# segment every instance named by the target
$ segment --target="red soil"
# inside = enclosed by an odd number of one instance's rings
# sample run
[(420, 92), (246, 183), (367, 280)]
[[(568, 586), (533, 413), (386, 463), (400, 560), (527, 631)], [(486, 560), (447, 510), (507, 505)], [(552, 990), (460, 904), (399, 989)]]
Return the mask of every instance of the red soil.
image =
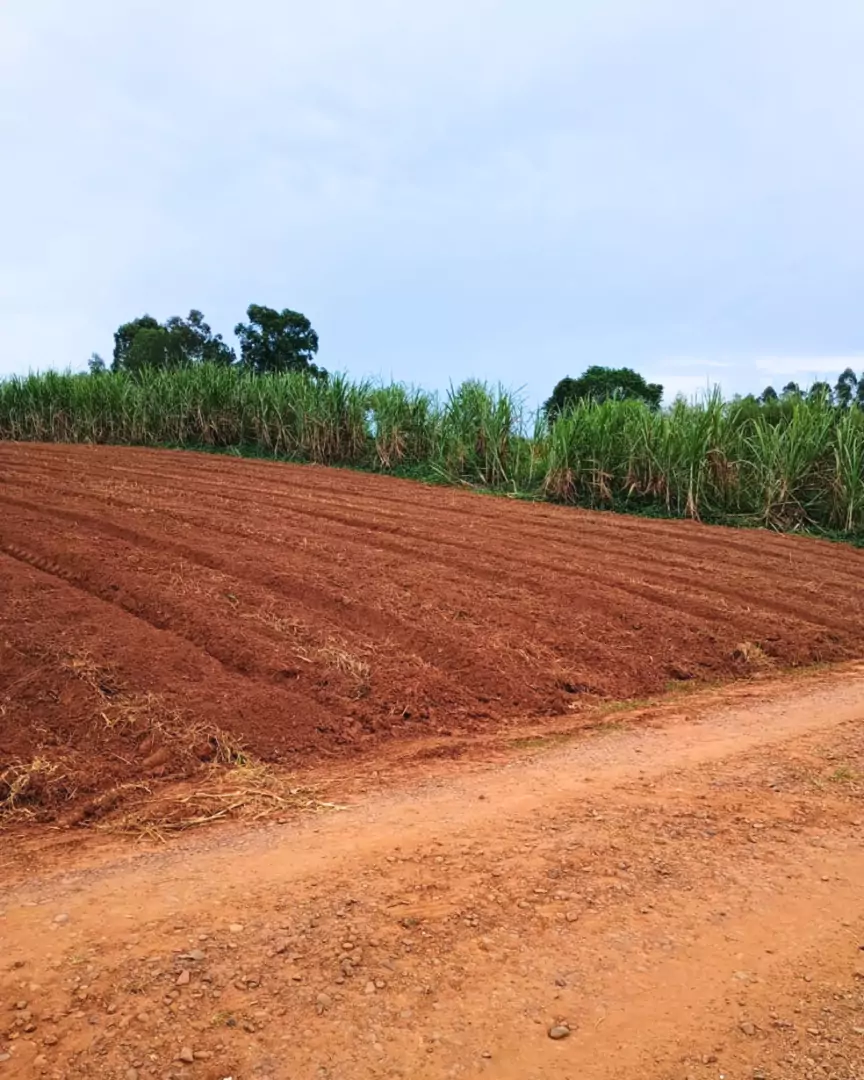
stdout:
[(656, 695), (672, 681), (730, 679), (769, 666), (841, 660), (864, 655), (864, 605), (855, 602), (864, 570), (864, 554), (846, 546), (773, 534), (647, 520), (520, 503), (346, 471), (139, 449), (0, 444), (0, 772), (38, 756), (64, 762), (49, 793), (69, 801), (194, 760), (238, 744), (267, 760), (299, 763), (316, 756), (343, 754), (394, 737), (457, 736), (578, 710), (591, 701)]

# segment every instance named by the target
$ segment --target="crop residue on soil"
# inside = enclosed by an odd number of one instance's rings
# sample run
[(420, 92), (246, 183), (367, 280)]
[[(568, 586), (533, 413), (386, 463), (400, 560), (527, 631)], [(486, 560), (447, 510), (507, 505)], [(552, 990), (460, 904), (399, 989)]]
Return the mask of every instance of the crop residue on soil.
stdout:
[(580, 709), (586, 701), (656, 695), (674, 682), (735, 677), (768, 667), (845, 659), (862, 653), (864, 609), (848, 600), (860, 586), (864, 555), (850, 548), (806, 539), (516, 503), (345, 471), (134, 449), (2, 444), (0, 459), (0, 798), (75, 804), (120, 785), (188, 774), (202, 763), (246, 752), (261, 760), (291, 763), (344, 754), (384, 739), (468, 734)]

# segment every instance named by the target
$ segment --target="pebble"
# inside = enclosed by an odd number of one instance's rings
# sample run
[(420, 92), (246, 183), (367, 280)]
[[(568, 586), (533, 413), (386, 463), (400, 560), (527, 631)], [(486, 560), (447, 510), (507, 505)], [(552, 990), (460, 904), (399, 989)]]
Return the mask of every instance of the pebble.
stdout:
[(139, 1074), (138, 1070), (134, 1068), (127, 1069), (125, 1076), (125, 1080), (139, 1080)]
[(206, 954), (201, 950), (195, 949), (180, 955), (179, 959), (191, 960), (198, 962), (205, 960)]
[(743, 1022), (738, 1026), (744, 1035), (752, 1037), (756, 1034), (756, 1026), (751, 1022)]
[(176, 981), (176, 985), (181, 986), (189, 985), (191, 976), (189, 970), (183, 970), (179, 975)]
[(570, 1028), (565, 1024), (556, 1024), (549, 1028), (548, 1033), (549, 1038), (553, 1040), (561, 1040), (570, 1036), (571, 1032)]
[(229, 926), (229, 931), (236, 934), (238, 933), (242, 933), (244, 929), (244, 925), (235, 923)]
[(193, 1050), (188, 1047), (182, 1047), (178, 1056), (178, 1060), (184, 1063), (191, 1064), (195, 1062), (195, 1056)]
[(69, 920), (69, 915), (66, 913), (60, 913), (54, 917), (54, 923), (60, 925), (67, 923)]

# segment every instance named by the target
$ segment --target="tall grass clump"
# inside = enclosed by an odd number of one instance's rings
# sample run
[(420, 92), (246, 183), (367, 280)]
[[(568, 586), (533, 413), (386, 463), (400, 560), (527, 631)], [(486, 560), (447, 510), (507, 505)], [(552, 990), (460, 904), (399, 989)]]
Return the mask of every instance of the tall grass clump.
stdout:
[(434, 458), (438, 444), (441, 422), (440, 406), (437, 397), (418, 389), (393, 384), (374, 388), (368, 397), (377, 463), (384, 471), (426, 464)]
[(229, 449), (293, 460), (401, 473), (583, 506), (788, 529), (829, 531), (864, 539), (864, 409), (835, 406), (822, 397), (795, 398), (770, 411), (749, 402), (726, 402), (717, 392), (695, 402), (677, 401), (668, 409), (654, 410), (635, 400), (579, 401), (548, 422), (542, 412), (526, 419), (517, 396), (472, 379), (440, 396), (404, 386), (355, 382), (340, 374), (321, 380), (299, 373), (257, 376), (232, 368), (204, 365), (178, 370), (84, 375), (50, 373), (0, 381), (0, 439)]
[(484, 383), (471, 379), (457, 387), (451, 387), (441, 411), (437, 435), (436, 457), (438, 467), (446, 476), (494, 488), (511, 485), (515, 477), (514, 446), (520, 426), (518, 405), (513, 395), (501, 388), (493, 389)]
[(638, 401), (582, 401), (564, 410), (554, 423), (536, 437), (536, 446), (545, 448), (545, 472), (541, 490), (546, 498), (590, 507), (659, 512), (672, 517), (766, 525), (778, 529), (823, 529), (864, 536), (864, 412), (858, 408), (840, 409), (822, 400), (796, 400), (779, 418), (752, 411), (715, 393), (698, 402), (676, 401), (670, 409), (654, 412)]

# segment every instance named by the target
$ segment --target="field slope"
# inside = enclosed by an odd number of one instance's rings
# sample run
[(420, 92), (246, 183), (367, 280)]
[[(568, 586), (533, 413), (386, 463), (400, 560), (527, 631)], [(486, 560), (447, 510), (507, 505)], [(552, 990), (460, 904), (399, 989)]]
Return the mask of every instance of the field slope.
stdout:
[(65, 761), (58, 797), (69, 798), (172, 765), (179, 731), (201, 736), (184, 744), (192, 756), (203, 757), (241, 744), (264, 759), (289, 761), (346, 753), (387, 736), (454, 736), (581, 709), (591, 701), (654, 695), (674, 682), (736, 677), (779, 665), (839, 660), (864, 655), (863, 554), (851, 548), (803, 538), (631, 518), (493, 498), (345, 471), (142, 449), (0, 443), (0, 772), (39, 757)]

